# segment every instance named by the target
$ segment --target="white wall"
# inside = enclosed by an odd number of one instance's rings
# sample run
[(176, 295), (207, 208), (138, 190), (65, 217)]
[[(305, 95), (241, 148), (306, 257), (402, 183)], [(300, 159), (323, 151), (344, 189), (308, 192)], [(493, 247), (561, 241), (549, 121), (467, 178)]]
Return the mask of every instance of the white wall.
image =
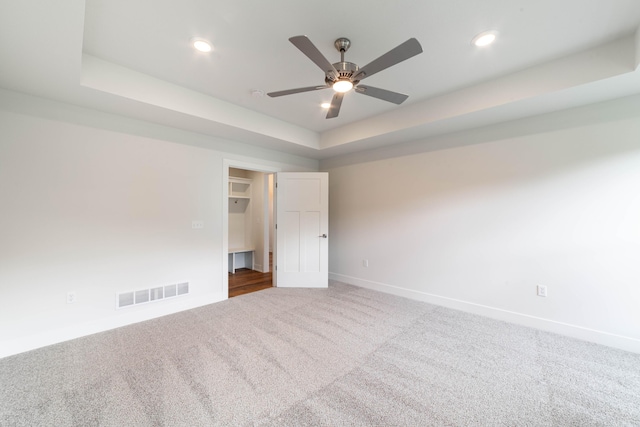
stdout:
[[(640, 352), (640, 115), (541, 133), (529, 133), (479, 144), (327, 168), (330, 174), (330, 267), (332, 278), (421, 300), (513, 321)], [(548, 298), (536, 297), (536, 285), (548, 286)], [(369, 259), (369, 268), (363, 267), (363, 259)]]
[[(264, 155), (259, 159), (246, 156), (240, 143), (237, 153), (216, 151), (214, 147), (231, 145), (202, 136), (167, 128), (168, 137), (194, 145), (186, 145), (139, 134), (162, 134), (162, 127), (12, 93), (20, 102), (20, 112), (13, 112), (10, 105), (0, 104), (0, 357), (99, 331), (225, 299), (223, 255), (223, 196), (224, 162), (228, 158), (279, 167), (284, 170), (314, 170), (313, 161), (264, 150), (252, 150)], [(190, 282), (190, 295), (115, 311), (115, 293), (176, 283)], [(66, 292), (76, 292), (76, 304), (66, 304)], [(114, 131), (110, 128), (136, 127), (136, 134)], [(204, 220), (205, 229), (192, 229), (191, 220)], [(72, 121), (51, 119), (69, 112)], [(86, 118), (98, 128), (76, 123)], [(26, 109), (37, 111), (41, 116), (22, 113)], [(209, 144), (213, 149), (197, 147)]]

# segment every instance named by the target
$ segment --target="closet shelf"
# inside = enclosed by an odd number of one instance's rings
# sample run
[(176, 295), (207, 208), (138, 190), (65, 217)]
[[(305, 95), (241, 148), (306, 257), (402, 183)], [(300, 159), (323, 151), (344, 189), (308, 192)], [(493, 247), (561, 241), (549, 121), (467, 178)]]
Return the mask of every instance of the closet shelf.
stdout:
[(233, 177), (229, 176), (229, 197), (243, 197), (250, 198), (252, 180), (247, 178)]

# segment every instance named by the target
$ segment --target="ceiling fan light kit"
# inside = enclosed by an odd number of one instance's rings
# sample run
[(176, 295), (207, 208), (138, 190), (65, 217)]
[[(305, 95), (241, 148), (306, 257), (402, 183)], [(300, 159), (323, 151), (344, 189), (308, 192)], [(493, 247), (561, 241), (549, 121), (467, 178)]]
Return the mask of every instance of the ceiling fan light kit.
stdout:
[(333, 83), (332, 87), (335, 92), (341, 93), (345, 93), (352, 89), (353, 87), (353, 83), (348, 80), (339, 80), (334, 83)]
[(344, 60), (344, 56), (352, 44), (349, 39), (342, 37), (337, 39), (334, 43), (335, 48), (341, 53), (341, 61), (331, 64), (305, 35), (290, 37), (289, 41), (318, 66), (325, 74), (325, 84), (323, 85), (292, 89), (267, 93), (271, 97), (276, 97), (331, 88), (335, 91), (326, 118), (333, 118), (338, 116), (344, 94), (354, 89), (355, 92), (397, 104), (404, 102), (409, 96), (403, 94), (360, 84), (362, 80), (383, 70), (423, 52), (419, 42), (414, 38), (410, 39), (393, 49), (361, 68), (355, 64)]
[[(354, 87), (354, 83), (351, 79), (355, 71), (358, 71), (358, 66), (353, 63), (344, 61), (344, 54), (349, 48), (351, 44), (350, 40), (346, 38), (339, 38), (334, 43), (334, 45), (341, 55), (341, 61), (337, 63), (332, 64), (334, 70), (327, 70), (325, 74), (325, 82), (332, 87), (335, 92), (342, 93), (346, 93)], [(338, 76), (336, 80), (334, 71), (336, 71)]]

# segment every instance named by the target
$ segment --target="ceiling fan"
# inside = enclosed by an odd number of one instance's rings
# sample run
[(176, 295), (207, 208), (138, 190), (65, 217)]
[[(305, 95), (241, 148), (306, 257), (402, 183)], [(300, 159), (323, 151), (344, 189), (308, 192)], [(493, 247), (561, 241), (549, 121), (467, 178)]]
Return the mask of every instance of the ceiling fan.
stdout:
[(361, 80), (423, 52), (419, 42), (413, 37), (361, 68), (353, 63), (344, 61), (344, 55), (351, 45), (350, 40), (343, 37), (336, 40), (334, 45), (341, 55), (340, 62), (331, 64), (305, 35), (290, 37), (289, 41), (317, 65), (325, 74), (325, 84), (268, 93), (269, 97), (276, 97), (331, 88), (335, 91), (326, 117), (327, 119), (337, 117), (339, 113), (344, 94), (352, 89), (356, 92), (390, 102), (394, 103), (399, 105), (407, 99), (408, 95), (360, 84)]

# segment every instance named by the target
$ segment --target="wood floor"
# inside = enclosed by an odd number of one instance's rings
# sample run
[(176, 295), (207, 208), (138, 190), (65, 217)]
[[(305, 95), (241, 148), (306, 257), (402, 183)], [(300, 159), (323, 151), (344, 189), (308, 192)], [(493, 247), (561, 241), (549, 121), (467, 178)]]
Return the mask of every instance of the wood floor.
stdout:
[[(229, 273), (229, 298), (261, 290), (272, 287), (272, 273), (263, 273), (248, 269), (238, 269), (235, 274)], [(270, 268), (272, 264), (272, 254), (270, 254)]]

